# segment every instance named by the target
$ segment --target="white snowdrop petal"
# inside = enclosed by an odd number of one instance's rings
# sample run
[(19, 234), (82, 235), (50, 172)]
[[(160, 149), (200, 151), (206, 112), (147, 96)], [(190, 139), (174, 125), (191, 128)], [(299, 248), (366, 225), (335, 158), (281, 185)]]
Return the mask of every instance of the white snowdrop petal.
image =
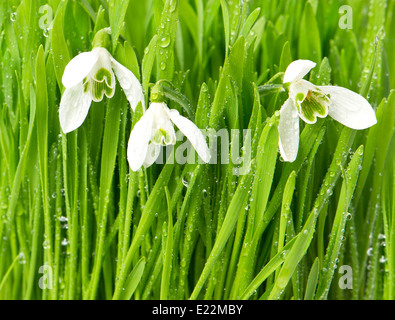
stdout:
[(299, 142), (299, 116), (296, 108), (293, 103), (292, 99), (288, 99), (281, 108), (280, 113), (280, 120), (278, 129), (279, 131), (279, 144), (280, 154), (284, 161), (288, 162), (292, 162), (296, 160), (298, 152)]
[(133, 129), (129, 138), (127, 154), (128, 160), (130, 166), (133, 171), (138, 171), (143, 165), (147, 157), (148, 147), (152, 132), (153, 120), (151, 113), (147, 111), (136, 124)]
[[(151, 139), (159, 139), (154, 142), (158, 144), (169, 145), (174, 145), (176, 142), (176, 136), (173, 124), (168, 114), (168, 109), (167, 105), (163, 102), (158, 103), (158, 102), (151, 103), (147, 112), (151, 112), (154, 121), (152, 129), (152, 135)], [(159, 130), (162, 133), (157, 136)], [(161, 135), (165, 133), (165, 136)], [(160, 139), (165, 138), (165, 140)]]
[(315, 86), (311, 83), (305, 80), (299, 80), (291, 83), (289, 87), (289, 97), (293, 99), (294, 102), (295, 100), (297, 95), (299, 94), (303, 94), (304, 97), (306, 97), (309, 91), (315, 88)]
[[(111, 55), (107, 49), (98, 47), (98, 48), (93, 49), (93, 53), (94, 51), (99, 57), (99, 58), (96, 63), (92, 70), (90, 75), (95, 79), (96, 76), (98, 71), (99, 73), (100, 69), (103, 69), (108, 70), (109, 73), (111, 77), (111, 79), (107, 79), (106, 82), (111, 88), (115, 88), (116, 84), (115, 77), (113, 70), (112, 60), (113, 60), (112, 56)], [(115, 89), (113, 93), (114, 95), (115, 91)], [(110, 80), (111, 86), (109, 83)]]
[(181, 131), (188, 139), (199, 155), (203, 161), (207, 163), (210, 161), (211, 157), (205, 138), (203, 134), (199, 128), (191, 121), (185, 117), (181, 116), (177, 110), (169, 110), (168, 112), (169, 116), (172, 121)]
[(146, 168), (152, 165), (157, 159), (160, 153), (161, 147), (162, 146), (152, 143), (151, 142), (148, 146), (147, 154), (143, 164), (145, 168)]
[(60, 103), (59, 115), (60, 121), (61, 126), (64, 133), (70, 132), (76, 129), (81, 126), (85, 119), (88, 113), (92, 100), (89, 94), (85, 94), (83, 89), (83, 85), (84, 84), (80, 83), (75, 86), (71, 88), (65, 90)]
[(296, 81), (301, 79), (309, 73), (311, 69), (313, 69), (316, 65), (317, 64), (309, 60), (296, 60), (289, 65), (284, 75), (283, 81), (284, 83), (288, 83)]
[(99, 56), (95, 50), (90, 52), (85, 52), (81, 53), (75, 57), (68, 63), (66, 67), (62, 78), (62, 82), (65, 88), (71, 88), (82, 82), (88, 75), (94, 67), (98, 60)]
[(140, 83), (134, 74), (128, 69), (116, 61), (115, 59), (111, 58), (112, 67), (119, 82), (119, 83), (123, 90), (132, 108), (134, 111), (139, 102), (141, 102), (144, 110), (145, 106), (145, 100), (142, 87)]
[(376, 116), (374, 110), (366, 99), (360, 95), (352, 91), (345, 88), (333, 86), (321, 86), (320, 89), (325, 93), (330, 95), (331, 103), (329, 107), (329, 114), (332, 118), (346, 126), (358, 130), (362, 130), (370, 127), (376, 124), (377, 122)]

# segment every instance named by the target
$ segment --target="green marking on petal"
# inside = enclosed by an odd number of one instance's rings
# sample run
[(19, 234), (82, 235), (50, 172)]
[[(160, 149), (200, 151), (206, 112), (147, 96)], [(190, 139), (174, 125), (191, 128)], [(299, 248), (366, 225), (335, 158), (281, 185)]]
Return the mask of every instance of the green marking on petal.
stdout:
[(94, 75), (94, 80), (100, 82), (101, 82), (105, 81), (108, 86), (111, 87), (112, 87), (112, 76), (111, 71), (108, 70), (104, 68), (100, 68), (96, 73), (95, 77)]
[(86, 95), (89, 92), (90, 88), (90, 81), (85, 78), (83, 82), (83, 90)]
[(160, 145), (165, 146), (171, 144), (172, 140), (170, 133), (163, 129), (158, 129), (155, 134), (153, 140), (154, 143)]
[(90, 86), (88, 85), (84, 85), (84, 90), (89, 90), (89, 86), (91, 89), (92, 99), (96, 102), (100, 102), (104, 97), (105, 94), (109, 98), (113, 97), (115, 93), (115, 82), (113, 85), (113, 81), (111, 72), (104, 68), (102, 68), (97, 71), (95, 75), (89, 82)]
[(105, 91), (105, 87), (104, 82), (102, 82), (92, 81), (92, 97), (95, 102), (99, 102), (103, 99)]
[(295, 98), (299, 113), (300, 116), (305, 122), (313, 124), (317, 121), (317, 117), (322, 118), (326, 117), (328, 114), (328, 110), (330, 103), (330, 98), (318, 89), (315, 91), (309, 91), (306, 96), (302, 100), (303, 93), (298, 93)]
[(305, 95), (302, 93), (297, 93), (295, 97), (296, 101), (301, 102), (303, 102), (305, 98)]

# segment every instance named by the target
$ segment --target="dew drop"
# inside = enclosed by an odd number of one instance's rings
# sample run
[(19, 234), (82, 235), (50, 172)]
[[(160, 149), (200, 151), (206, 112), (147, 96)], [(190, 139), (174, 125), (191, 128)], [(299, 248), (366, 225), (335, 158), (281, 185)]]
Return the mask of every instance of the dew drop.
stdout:
[(169, 6), (170, 12), (174, 12), (177, 6), (177, 1), (175, 0), (171, 0), (170, 3), (170, 8)]
[(381, 240), (385, 240), (386, 239), (386, 235), (384, 234), (379, 234), (378, 239)]
[(189, 181), (187, 177), (185, 176), (182, 178), (182, 182), (184, 186), (188, 188), (189, 184)]
[(49, 244), (47, 240), (46, 239), (43, 243), (43, 246), (44, 250), (45, 250), (49, 248)]
[(18, 263), (22, 264), (26, 264), (26, 258), (24, 252), (20, 252), (18, 256)]
[(360, 155), (363, 155), (364, 152), (362, 148), (361, 147), (358, 151), (359, 156)]
[(160, 68), (162, 71), (166, 70), (167, 66), (168, 65), (164, 62), (161, 62), (160, 67)]
[(59, 221), (62, 222), (67, 222), (68, 220), (68, 218), (64, 216), (60, 216), (62, 217), (59, 217)]
[(48, 38), (49, 36), (49, 29), (47, 28), (46, 27), (43, 31), (43, 33), (44, 37)]
[(169, 46), (170, 42), (170, 38), (169, 36), (165, 36), (161, 38), (159, 42), (159, 46), (163, 48), (165, 48)]

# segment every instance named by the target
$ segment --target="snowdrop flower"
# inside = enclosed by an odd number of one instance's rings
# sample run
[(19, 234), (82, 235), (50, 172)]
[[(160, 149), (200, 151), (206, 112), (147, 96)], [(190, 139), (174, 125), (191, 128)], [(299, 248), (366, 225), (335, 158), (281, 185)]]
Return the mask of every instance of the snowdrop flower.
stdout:
[(151, 166), (156, 160), (160, 154), (161, 146), (175, 145), (176, 141), (176, 134), (174, 128), (174, 123), (188, 139), (204, 162), (208, 163), (211, 157), (204, 136), (199, 128), (191, 121), (180, 115), (178, 111), (173, 109), (169, 109), (163, 99), (163, 88), (158, 84), (151, 89), (151, 103), (148, 109), (134, 127), (131, 133), (128, 145), (128, 159), (130, 166), (133, 171), (138, 171), (142, 166), (147, 167)]
[(279, 147), (281, 156), (285, 162), (292, 162), (296, 160), (299, 144), (299, 118), (309, 124), (313, 124), (317, 122), (317, 117), (322, 118), (329, 116), (344, 125), (353, 129), (360, 130), (373, 126), (377, 123), (375, 113), (371, 106), (365, 98), (345, 88), (333, 86), (317, 86), (303, 79), (303, 78), (310, 70), (316, 66), (314, 62), (306, 60), (298, 60), (291, 63), (285, 72), (283, 81), (287, 86), (289, 90), (289, 97), (280, 110), (279, 135)]
[(111, 98), (114, 96), (116, 84), (115, 76), (116, 76), (133, 110), (134, 110), (140, 101), (144, 106), (144, 97), (142, 87), (138, 80), (132, 72), (114, 59), (106, 48), (109, 46), (109, 37), (107, 29), (103, 29), (96, 34), (92, 51), (82, 53), (73, 58), (68, 64), (65, 69), (62, 80), (65, 90), (60, 103), (59, 116), (62, 129), (64, 133), (70, 132), (81, 126), (87, 115), (92, 101), (99, 102), (105, 97)]

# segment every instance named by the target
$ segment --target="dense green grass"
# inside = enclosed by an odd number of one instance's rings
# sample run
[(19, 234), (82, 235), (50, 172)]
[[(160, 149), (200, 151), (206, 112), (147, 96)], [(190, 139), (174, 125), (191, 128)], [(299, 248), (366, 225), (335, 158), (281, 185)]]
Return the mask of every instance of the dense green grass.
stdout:
[[(12, 0), (0, 2), (0, 299), (395, 299), (395, 142), (393, 138), (395, 117), (395, 14), (395, 0), (309, 0), (181, 0), (85, 0), (73, 1)], [(112, 27), (112, 55), (140, 79), (148, 104), (150, 84), (164, 79), (171, 82), (173, 89), (165, 90), (169, 105), (194, 121), (200, 128), (238, 132), (251, 129), (244, 142), (234, 134), (230, 136), (230, 149), (243, 155), (251, 144), (251, 159), (245, 158), (248, 173), (238, 176), (233, 173), (240, 165), (231, 160), (226, 164), (156, 164), (138, 172), (130, 171), (127, 159), (127, 145), (130, 132), (143, 111), (139, 108), (133, 113), (119, 85), (114, 97), (92, 105), (87, 119), (79, 129), (66, 135), (60, 129), (58, 109), (64, 88), (61, 79), (66, 65), (78, 53), (91, 50), (94, 34), (105, 27)], [(289, 63), (297, 59), (311, 59), (318, 65), (310, 74), (310, 81), (318, 85), (332, 84), (346, 87), (366, 97), (376, 111), (378, 124), (367, 130), (354, 131), (329, 118), (321, 119), (314, 125), (302, 125), (298, 159), (292, 163), (283, 162), (278, 155), (278, 112), (288, 95), (278, 90), (282, 75)], [(339, 28), (339, 22), (346, 14), (338, 11), (344, 4), (353, 10), (352, 29)], [(353, 288), (341, 287), (345, 283)]]

